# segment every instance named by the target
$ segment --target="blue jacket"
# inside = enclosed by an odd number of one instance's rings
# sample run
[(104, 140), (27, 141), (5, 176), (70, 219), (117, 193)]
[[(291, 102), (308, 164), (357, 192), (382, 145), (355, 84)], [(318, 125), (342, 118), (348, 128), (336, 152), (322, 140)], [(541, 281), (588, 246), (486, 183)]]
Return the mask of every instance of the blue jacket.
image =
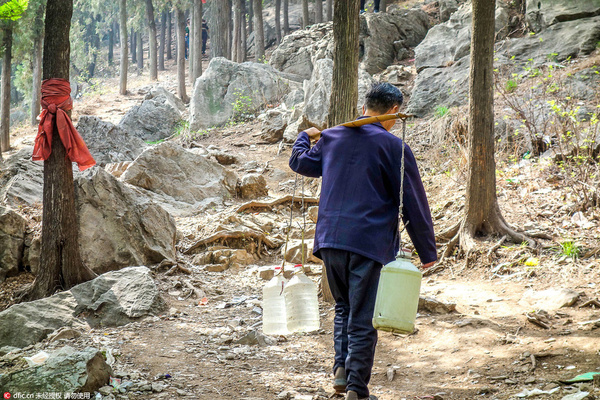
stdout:
[[(365, 125), (359, 128), (336, 127), (322, 131), (320, 139), (312, 149), (308, 134), (301, 131), (294, 145), (289, 163), (292, 170), (308, 177), (322, 177), (322, 186), (315, 237), (314, 254), (318, 257), (321, 248), (333, 248), (351, 251), (383, 264), (393, 261), (399, 249), (398, 220), (401, 167), (402, 140), (389, 133), (380, 123)], [(433, 225), (426, 196), (414, 155), (406, 144), (405, 152), (404, 210), (402, 219), (423, 265), (437, 260), (437, 255)]]

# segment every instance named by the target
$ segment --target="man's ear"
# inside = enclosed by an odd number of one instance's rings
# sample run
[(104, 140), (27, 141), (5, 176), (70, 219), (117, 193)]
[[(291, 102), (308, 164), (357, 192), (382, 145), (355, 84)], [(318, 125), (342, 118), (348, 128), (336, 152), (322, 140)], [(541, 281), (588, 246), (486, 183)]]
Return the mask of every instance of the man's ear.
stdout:
[(363, 115), (365, 115), (365, 111), (366, 111), (365, 105), (363, 105), (362, 108)]
[(388, 114), (395, 114), (399, 112), (399, 105), (394, 105), (388, 112)]

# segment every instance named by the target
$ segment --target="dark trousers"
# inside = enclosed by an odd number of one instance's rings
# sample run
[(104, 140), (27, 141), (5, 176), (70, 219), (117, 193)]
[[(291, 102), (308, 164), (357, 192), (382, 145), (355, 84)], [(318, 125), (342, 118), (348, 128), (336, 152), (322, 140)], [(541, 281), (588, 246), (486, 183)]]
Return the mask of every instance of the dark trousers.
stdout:
[(334, 323), (334, 347), (335, 351), (334, 372), (339, 367), (345, 367), (348, 385), (346, 389), (356, 391), (359, 398), (369, 396), (368, 385), (371, 375), (377, 338), (377, 331), (373, 328), (372, 321), (378, 283), (382, 265), (370, 259), (352, 252), (338, 249), (321, 249), (320, 253), (325, 265), (328, 280), (333, 296), (336, 301)]
[[(379, 12), (380, 0), (374, 0), (374, 11)], [(365, 8), (365, 0), (361, 0), (360, 5), (360, 10), (364, 10)]]
[(205, 54), (206, 52), (206, 46), (208, 38), (208, 35), (203, 33), (202, 38), (202, 54)]

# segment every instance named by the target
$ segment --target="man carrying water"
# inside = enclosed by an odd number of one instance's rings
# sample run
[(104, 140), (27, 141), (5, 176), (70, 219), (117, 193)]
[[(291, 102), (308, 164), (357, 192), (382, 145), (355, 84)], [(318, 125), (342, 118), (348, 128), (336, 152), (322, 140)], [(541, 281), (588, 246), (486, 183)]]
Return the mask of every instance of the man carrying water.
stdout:
[[(329, 284), (336, 302), (334, 324), (334, 388), (339, 392), (347, 391), (346, 400), (376, 399), (368, 391), (378, 332), (373, 328), (372, 319), (381, 266), (392, 261), (399, 249), (398, 219), (400, 200), (402, 140), (388, 132), (396, 122), (391, 120), (354, 128), (338, 126), (320, 132), (315, 127), (301, 132), (294, 144), (289, 164), (293, 171), (309, 177), (322, 177), (322, 188), (314, 244), (314, 254), (324, 261)], [(403, 221), (424, 268), (432, 266), (437, 259), (434, 231), (428, 203), (415, 158), (409, 147), (404, 145), (405, 165), (403, 203)], [(362, 118), (396, 113), (404, 100), (400, 90), (388, 83), (375, 83), (367, 94)], [(311, 148), (311, 140), (319, 141)]]

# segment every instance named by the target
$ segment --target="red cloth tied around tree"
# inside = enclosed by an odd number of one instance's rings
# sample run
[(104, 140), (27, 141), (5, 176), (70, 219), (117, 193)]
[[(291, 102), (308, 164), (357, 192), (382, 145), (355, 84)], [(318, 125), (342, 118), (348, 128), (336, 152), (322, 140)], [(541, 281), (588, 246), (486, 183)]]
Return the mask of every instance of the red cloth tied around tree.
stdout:
[(84, 170), (95, 165), (96, 163), (89, 151), (83, 139), (74, 127), (70, 118), (66, 112), (72, 109), (72, 99), (70, 95), (71, 91), (69, 81), (63, 79), (52, 78), (43, 81), (41, 89), (41, 101), (42, 111), (40, 115), (40, 122), (36, 139), (32, 158), (34, 161), (47, 160), (52, 152), (52, 139), (54, 131), (54, 121), (56, 121), (56, 127), (61, 140), (71, 161), (77, 163), (80, 171)]

